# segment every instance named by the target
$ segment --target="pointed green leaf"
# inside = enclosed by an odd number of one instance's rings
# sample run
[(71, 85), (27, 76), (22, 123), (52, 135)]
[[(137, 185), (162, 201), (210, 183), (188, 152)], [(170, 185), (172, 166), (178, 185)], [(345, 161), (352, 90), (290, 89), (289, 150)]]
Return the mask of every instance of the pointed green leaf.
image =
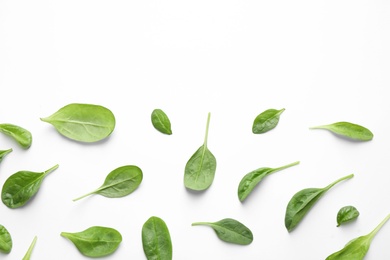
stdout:
[(165, 112), (160, 109), (156, 109), (152, 112), (151, 119), (152, 123), (155, 129), (162, 133), (169, 135), (173, 134), (172, 133), (171, 127), (171, 123), (168, 117), (165, 113)]
[(27, 130), (19, 126), (18, 126), (11, 124), (0, 124), (0, 132), (4, 133), (5, 135), (9, 136), (15, 140), (22, 148), (27, 149), (31, 146), (32, 142), (32, 134)]
[(359, 215), (360, 214), (358, 210), (355, 207), (351, 206), (344, 206), (346, 207), (342, 207), (338, 212), (337, 217), (337, 227), (341, 225), (342, 224), (349, 222), (356, 219)]
[(312, 129), (323, 129), (328, 130), (338, 135), (342, 136), (359, 141), (369, 141), (373, 139), (373, 133), (368, 129), (362, 126), (355, 124), (347, 122), (337, 122), (332, 124), (313, 127), (309, 128)]
[(284, 108), (280, 110), (272, 109), (270, 109), (266, 110), (258, 115), (253, 122), (252, 131), (255, 134), (260, 134), (265, 133), (271, 130), (276, 127), (279, 121), (280, 116), (285, 110)]

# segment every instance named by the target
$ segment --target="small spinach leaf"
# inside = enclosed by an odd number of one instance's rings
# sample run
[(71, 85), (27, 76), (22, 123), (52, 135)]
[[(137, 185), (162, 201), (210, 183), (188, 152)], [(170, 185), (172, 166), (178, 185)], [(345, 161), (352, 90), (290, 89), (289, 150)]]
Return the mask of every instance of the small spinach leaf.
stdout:
[(331, 188), (338, 183), (351, 178), (355, 175), (351, 174), (350, 175), (343, 177), (323, 188), (310, 188), (304, 189), (298, 192), (292, 197), (287, 206), (285, 216), (285, 226), (290, 233), (301, 221), (304, 217), (320, 198)]
[(196, 222), (192, 224), (192, 226), (203, 225), (209, 226), (214, 229), (218, 237), (222, 240), (226, 242), (231, 243), (242, 245), (248, 245), (252, 243), (253, 239), (253, 235), (250, 229), (243, 224), (236, 220), (230, 218), (226, 218), (216, 222)]
[(143, 174), (140, 168), (136, 166), (130, 165), (119, 167), (109, 173), (106, 178), (102, 186), (97, 189), (82, 196), (73, 200), (76, 201), (81, 199), (92, 194), (98, 194), (106, 197), (113, 198), (117, 198), (122, 197), (128, 195), (138, 188), (143, 178)]
[(252, 191), (263, 179), (265, 177), (273, 173), (299, 164), (299, 161), (280, 167), (276, 168), (263, 167), (253, 171), (245, 175), (240, 182), (238, 188), (238, 197), (241, 202), (245, 200), (247, 197)]
[(11, 124), (0, 124), (0, 132), (1, 132), (13, 138), (22, 148), (27, 149), (31, 146), (32, 142), (32, 133), (27, 130), (19, 126), (18, 126)]
[(90, 257), (102, 257), (111, 254), (116, 251), (122, 240), (121, 234), (116, 230), (112, 228), (106, 227), (97, 226), (93, 226), (83, 231), (74, 233), (62, 232), (60, 235), (70, 240), (74, 244), (81, 254)]
[(45, 118), (41, 118), (42, 121), (52, 124), (59, 133), (70, 139), (82, 142), (97, 142), (109, 136), (113, 131), (115, 127), (115, 118), (112, 112), (103, 106), (91, 104), (82, 104), (74, 103), (72, 104), (66, 105), (50, 116)]
[(378, 232), (383, 226), (390, 218), (390, 213), (373, 231), (368, 234), (354, 239), (347, 243), (344, 248), (339, 251), (336, 252), (327, 257), (326, 260), (363, 260), (368, 251), (370, 247), (370, 245), (373, 239)]
[(210, 118), (210, 114), (209, 112), (207, 121), (206, 132), (203, 145), (194, 153), (187, 163), (185, 167), (184, 183), (186, 188), (193, 190), (199, 191), (207, 189), (212, 183), (215, 175), (216, 167), (216, 160), (213, 154), (209, 150), (207, 146), (208, 133)]
[(5, 156), (13, 151), (12, 148), (11, 149), (5, 150), (0, 150), (0, 163), (2, 161)]
[(255, 134), (260, 134), (265, 133), (271, 130), (276, 127), (279, 121), (280, 116), (285, 110), (284, 108), (280, 110), (272, 109), (270, 109), (266, 110), (258, 115), (253, 122), (252, 131)]
[(24, 205), (38, 192), (42, 182), (47, 175), (59, 167), (56, 165), (44, 172), (36, 173), (38, 172), (24, 171), (20, 171), (10, 176), (5, 182), (2, 189), (2, 200), (5, 205), (10, 208), (16, 208), (21, 207)]
[(171, 123), (168, 117), (165, 113), (165, 112), (160, 109), (154, 109), (151, 115), (151, 120), (153, 125), (155, 129), (162, 133), (169, 135), (173, 134), (172, 133), (171, 127)]
[(6, 228), (0, 224), (0, 252), (5, 253), (7, 254), (11, 252), (12, 246), (12, 239), (10, 234)]
[(143, 249), (146, 256), (148, 260), (172, 260), (172, 244), (170, 234), (165, 222), (160, 218), (153, 216), (148, 219), (144, 224), (142, 228), (142, 237)]
[(37, 236), (35, 236), (33, 240), (28, 249), (28, 250), (25, 255), (22, 259), (23, 260), (30, 260), (32, 252), (35, 246), (37, 240)]
[(338, 227), (342, 224), (349, 222), (356, 219), (360, 214), (358, 210), (353, 206), (344, 206), (346, 207), (342, 207), (338, 212), (337, 217), (337, 227)]
[(369, 141), (373, 139), (373, 133), (368, 129), (362, 126), (355, 124), (347, 122), (337, 122), (332, 124), (319, 126), (312, 127), (309, 129), (325, 129), (330, 131), (338, 135), (346, 137), (354, 140), (361, 141)]

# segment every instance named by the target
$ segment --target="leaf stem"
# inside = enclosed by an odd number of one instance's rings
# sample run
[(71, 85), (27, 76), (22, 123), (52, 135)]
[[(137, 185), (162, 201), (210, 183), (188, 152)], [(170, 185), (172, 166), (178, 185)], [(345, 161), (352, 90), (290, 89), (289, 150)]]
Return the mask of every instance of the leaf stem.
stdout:
[(22, 260), (29, 260), (35, 245), (37, 240), (37, 236), (35, 236), (31, 244), (28, 249), (28, 250)]
[(44, 174), (45, 176), (57, 169), (59, 166), (57, 163), (56, 165), (45, 171)]
[(95, 192), (99, 190), (100, 189), (96, 190), (95, 190), (84, 195), (77, 198), (73, 199), (74, 202), (84, 198), (95, 193)]
[(278, 171), (294, 166), (299, 164), (300, 162), (301, 161), (297, 161), (280, 167), (274, 168), (275, 173), (277, 171)]
[(209, 111), (208, 115), (206, 127), (206, 129), (204, 141), (204, 146), (207, 147), (208, 133), (209, 129), (210, 117), (211, 115)]
[(328, 125), (321, 125), (317, 126), (309, 127), (309, 129), (327, 129), (328, 127)]
[(327, 190), (328, 190), (338, 183), (344, 180), (352, 178), (354, 175), (355, 174), (351, 174), (349, 175), (348, 175), (337, 180), (333, 182), (324, 188), (322, 189)]
[(382, 221), (373, 231), (368, 234), (368, 235), (370, 238), (371, 241), (374, 237), (383, 226), (390, 218), (390, 213), (389, 216), (388, 214), (384, 220), (382, 220)]
[(4, 151), (3, 156), (4, 156), (12, 152), (14, 150), (11, 148), (9, 149)]
[(191, 226), (206, 225), (210, 225), (210, 223), (208, 222), (194, 222), (194, 224), (193, 222)]

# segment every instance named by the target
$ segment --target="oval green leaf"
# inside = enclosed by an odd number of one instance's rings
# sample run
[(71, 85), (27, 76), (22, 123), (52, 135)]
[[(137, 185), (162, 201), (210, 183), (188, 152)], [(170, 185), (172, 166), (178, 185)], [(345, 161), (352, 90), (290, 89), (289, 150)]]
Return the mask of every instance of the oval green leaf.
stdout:
[(32, 142), (32, 134), (27, 130), (19, 126), (18, 126), (11, 124), (0, 124), (0, 132), (4, 133), (5, 135), (9, 136), (15, 140), (22, 148), (27, 149), (31, 146)]
[(359, 141), (369, 141), (373, 139), (373, 133), (368, 129), (362, 126), (355, 124), (347, 122), (337, 122), (332, 124), (313, 127), (309, 128), (312, 129), (323, 129), (328, 130), (338, 135), (346, 137), (350, 139), (356, 140)]
[(106, 227), (97, 226), (93, 226), (83, 231), (74, 233), (66, 232), (62, 232), (60, 235), (70, 240), (74, 244), (81, 254), (90, 257), (101, 257), (112, 254), (115, 250), (116, 251), (122, 240), (121, 234), (116, 230), (112, 228)]
[(203, 225), (213, 228), (219, 238), (223, 241), (230, 243), (242, 245), (248, 245), (252, 243), (253, 239), (253, 235), (250, 229), (243, 224), (236, 220), (230, 218), (226, 218), (216, 222), (196, 222), (192, 224), (192, 226)]
[(351, 221), (357, 219), (357, 218), (360, 214), (358, 210), (353, 206), (345, 206), (340, 209), (337, 214), (337, 227), (341, 226), (340, 225)]
[(153, 125), (155, 129), (164, 134), (171, 135), (172, 133), (171, 127), (171, 123), (168, 117), (165, 113), (165, 112), (160, 109), (154, 109), (151, 115), (151, 120)]
[(119, 167), (109, 173), (106, 178), (102, 186), (97, 189), (82, 196), (73, 200), (76, 201), (81, 199), (92, 194), (98, 194), (107, 197), (112, 198), (116, 198), (123, 197), (130, 194), (137, 189), (141, 182), (142, 182), (143, 176), (142, 170), (138, 167), (133, 165), (129, 165), (125, 166)]
[(11, 252), (12, 248), (12, 239), (10, 234), (6, 228), (2, 225), (0, 223), (0, 252), (5, 253), (7, 254)]
[(115, 127), (115, 118), (112, 112), (103, 106), (91, 104), (82, 104), (74, 103), (63, 107), (49, 117), (41, 118), (42, 121), (52, 124), (59, 133), (70, 139), (81, 142), (96, 142), (106, 138), (112, 133)]
[(280, 110), (272, 109), (270, 109), (266, 110), (258, 115), (253, 122), (252, 131), (255, 134), (260, 134), (265, 133), (271, 130), (276, 127), (279, 121), (280, 116), (285, 110), (284, 108)]
[(51, 172), (58, 168), (58, 165), (55, 166), (44, 172), (20, 171), (10, 176), (5, 182), (2, 188), (2, 201), (7, 207), (12, 208), (18, 208), (23, 206), (38, 192), (43, 181), (46, 176)]
[(144, 253), (148, 260), (172, 260), (172, 244), (170, 234), (165, 222), (160, 218), (153, 216), (148, 219), (144, 224), (142, 228), (142, 240)]
[(12, 149), (7, 149), (9, 150), (0, 150), (0, 163), (2, 161), (5, 156), (13, 151)]
[(35, 236), (27, 251), (25, 255), (22, 259), (23, 260), (30, 260), (32, 253), (33, 250), (35, 246), (37, 240), (37, 236)]

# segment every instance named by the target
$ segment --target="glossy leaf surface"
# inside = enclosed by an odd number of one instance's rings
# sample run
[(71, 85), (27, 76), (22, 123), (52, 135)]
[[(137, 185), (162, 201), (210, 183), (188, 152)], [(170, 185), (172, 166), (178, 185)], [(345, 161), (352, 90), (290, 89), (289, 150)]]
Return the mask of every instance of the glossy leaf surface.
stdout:
[(347, 176), (343, 177), (323, 188), (310, 188), (304, 189), (300, 191), (293, 195), (287, 206), (286, 210), (285, 219), (285, 226), (290, 233), (302, 220), (305, 216), (321, 197), (331, 188), (338, 183), (344, 180), (352, 178), (353, 174)]
[(2, 161), (5, 156), (13, 151), (12, 149), (7, 149), (9, 150), (0, 150), (0, 163)]
[(35, 236), (27, 251), (25, 255), (22, 259), (23, 260), (30, 260), (31, 258), (32, 252), (35, 246), (37, 240), (37, 236)]
[(207, 146), (208, 133), (210, 117), (210, 112), (208, 115), (205, 138), (203, 145), (194, 153), (187, 163), (185, 167), (184, 183), (186, 188), (193, 190), (200, 191), (209, 188), (212, 183), (213, 182), (216, 170), (216, 160), (213, 154), (209, 150)]
[(263, 179), (265, 177), (271, 174), (276, 172), (293, 166), (299, 164), (298, 160), (297, 162), (292, 163), (281, 167), (275, 168), (263, 167), (253, 171), (245, 175), (240, 182), (238, 188), (238, 197), (241, 202), (245, 200), (253, 190)]
[(22, 148), (27, 149), (31, 146), (32, 142), (32, 134), (27, 130), (19, 126), (18, 126), (11, 124), (0, 124), (0, 132), (4, 133), (5, 135), (9, 136), (15, 140)]
[(74, 233), (62, 232), (60, 235), (70, 240), (83, 255), (90, 257), (102, 257), (111, 254), (116, 251), (122, 240), (121, 234), (116, 230), (112, 228), (106, 227), (97, 226), (93, 226), (83, 231)]
[(172, 133), (171, 127), (171, 123), (168, 117), (165, 113), (165, 112), (160, 109), (154, 109), (151, 115), (151, 120), (153, 125), (155, 129), (162, 133), (169, 135), (173, 134)]
[(10, 234), (6, 228), (2, 225), (0, 223), (0, 251), (1, 253), (5, 253), (7, 254), (11, 252), (12, 246), (12, 239)]
[(58, 168), (58, 165), (55, 166), (44, 172), (20, 171), (10, 176), (5, 182), (2, 189), (2, 200), (5, 205), (10, 208), (16, 208), (21, 207), (27, 203), (39, 190), (43, 180), (48, 174)]
[(313, 127), (310, 128), (313, 129), (323, 129), (328, 130), (338, 135), (346, 137), (354, 140), (361, 141), (369, 141), (373, 139), (373, 133), (368, 129), (362, 126), (355, 124), (347, 122), (337, 122), (332, 124)]
[(139, 167), (131, 165), (119, 167), (114, 170), (108, 174), (102, 186), (97, 189), (78, 198), (73, 200), (76, 201), (92, 194), (98, 194), (106, 197), (113, 198), (117, 198), (125, 196), (131, 194), (135, 190), (136, 190), (142, 181), (143, 177), (143, 173)]
[(148, 260), (172, 260), (172, 244), (170, 234), (167, 226), (165, 222), (160, 218), (153, 216), (147, 220), (144, 224), (142, 228), (142, 240), (144, 253)]
[(358, 210), (353, 206), (344, 206), (346, 207), (342, 207), (338, 212), (337, 217), (337, 227), (341, 225), (342, 224), (349, 222), (356, 219), (359, 215), (360, 214)]
[(230, 218), (226, 218), (216, 222), (196, 222), (192, 224), (192, 226), (203, 225), (213, 228), (217, 235), (220, 239), (226, 242), (231, 243), (242, 245), (248, 245), (252, 243), (253, 239), (253, 235), (250, 229), (243, 224), (236, 220)]
[(108, 109), (99, 105), (74, 103), (63, 107), (49, 117), (41, 118), (42, 121), (52, 124), (59, 133), (67, 137), (67, 138), (81, 142), (96, 142), (106, 138), (112, 133), (115, 127), (115, 118), (112, 112)]
[(284, 108), (280, 110), (272, 109), (270, 109), (266, 110), (258, 115), (253, 122), (252, 131), (255, 134), (260, 134), (265, 133), (271, 130), (276, 127), (279, 122), (280, 116), (284, 111), (285, 110)]

